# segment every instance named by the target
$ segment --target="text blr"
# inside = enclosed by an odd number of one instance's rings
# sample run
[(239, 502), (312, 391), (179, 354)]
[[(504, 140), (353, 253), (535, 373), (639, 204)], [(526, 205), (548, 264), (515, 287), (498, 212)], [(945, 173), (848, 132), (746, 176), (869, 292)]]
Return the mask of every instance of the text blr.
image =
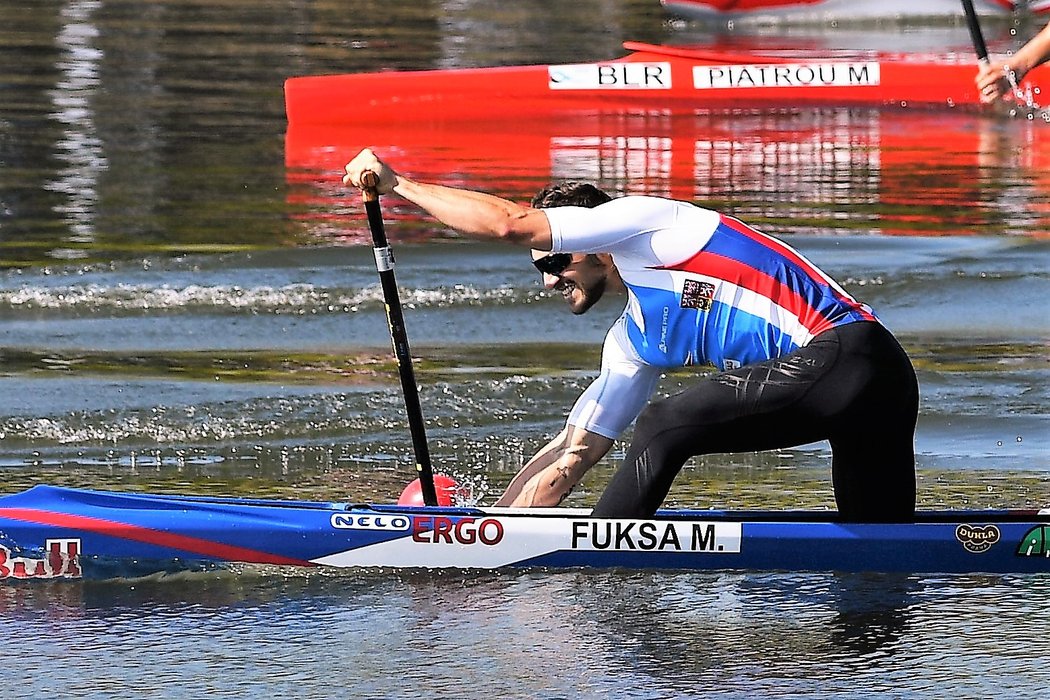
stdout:
[(647, 63), (633, 63), (578, 64), (554, 66), (548, 66), (548, 88), (553, 90), (671, 90), (671, 65), (665, 62)]

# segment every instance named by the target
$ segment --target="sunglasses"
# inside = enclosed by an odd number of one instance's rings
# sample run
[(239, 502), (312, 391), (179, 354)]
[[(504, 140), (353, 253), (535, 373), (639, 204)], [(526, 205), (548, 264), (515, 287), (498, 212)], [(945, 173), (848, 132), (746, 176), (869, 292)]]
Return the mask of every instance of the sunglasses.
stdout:
[(572, 255), (569, 253), (552, 253), (538, 259), (533, 260), (534, 265), (541, 273), (556, 276), (561, 274), (572, 262)]

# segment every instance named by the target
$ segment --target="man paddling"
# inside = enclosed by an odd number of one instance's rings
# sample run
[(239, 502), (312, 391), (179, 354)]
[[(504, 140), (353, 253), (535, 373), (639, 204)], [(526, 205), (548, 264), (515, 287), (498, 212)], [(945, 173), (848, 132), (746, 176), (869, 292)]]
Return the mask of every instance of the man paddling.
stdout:
[[(592, 512), (599, 517), (647, 518), (655, 513), (687, 459), (695, 455), (777, 449), (826, 440), (831, 442), (833, 488), (841, 517), (853, 521), (907, 521), (913, 517), (915, 500), (914, 435), (918, 402), (917, 380), (905, 351), (872, 312), (786, 244), (725, 215), (683, 202), (642, 195), (614, 199), (591, 185), (573, 182), (547, 188), (527, 207), (488, 194), (415, 181), (397, 173), (367, 148), (346, 165), (344, 183), (360, 186), (365, 171), (378, 173), (380, 194), (395, 192), (467, 236), (528, 246), (546, 287), (561, 292), (573, 313), (583, 314), (606, 293), (627, 293), (627, 307), (604, 340), (600, 373), (571, 408), (565, 428), (535, 455), (515, 477), (496, 505), (551, 506), (559, 503), (634, 421), (633, 439), (624, 460)], [(677, 395), (646, 405), (662, 372), (677, 366), (711, 364), (717, 369)]]

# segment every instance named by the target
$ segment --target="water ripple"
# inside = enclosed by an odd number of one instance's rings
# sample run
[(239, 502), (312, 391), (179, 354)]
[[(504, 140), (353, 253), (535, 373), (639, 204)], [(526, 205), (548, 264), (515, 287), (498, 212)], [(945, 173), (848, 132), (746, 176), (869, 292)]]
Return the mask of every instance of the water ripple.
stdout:
[[(190, 285), (183, 287), (120, 284), (112, 285), (90, 284), (53, 287), (26, 286), (13, 290), (0, 290), (0, 308), (15, 311), (55, 310), (87, 313), (102, 312), (117, 314), (156, 311), (195, 311), (233, 313), (341, 313), (382, 307), (384, 300), (381, 286), (375, 285), (359, 289), (331, 289), (312, 284), (291, 284), (279, 287), (243, 287), (235, 285)], [(440, 307), (527, 302), (543, 295), (530, 290), (507, 287), (484, 289), (475, 286), (455, 284), (431, 289), (402, 288), (400, 292), (403, 305), (410, 307)]]

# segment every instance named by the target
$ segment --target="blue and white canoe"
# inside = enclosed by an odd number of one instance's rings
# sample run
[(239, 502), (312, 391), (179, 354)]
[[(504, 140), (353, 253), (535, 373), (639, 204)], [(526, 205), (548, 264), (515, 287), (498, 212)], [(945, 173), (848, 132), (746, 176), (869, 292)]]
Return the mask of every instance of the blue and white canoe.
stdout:
[(187, 570), (207, 570), (237, 563), (297, 566), (488, 569), (511, 567), (904, 572), (923, 573), (1050, 573), (1050, 510), (1000, 510), (922, 512), (911, 524), (838, 523), (833, 512), (662, 510), (651, 520), (592, 519), (585, 510), (421, 507), (120, 493), (38, 486), (0, 498), (0, 579), (108, 578)]

